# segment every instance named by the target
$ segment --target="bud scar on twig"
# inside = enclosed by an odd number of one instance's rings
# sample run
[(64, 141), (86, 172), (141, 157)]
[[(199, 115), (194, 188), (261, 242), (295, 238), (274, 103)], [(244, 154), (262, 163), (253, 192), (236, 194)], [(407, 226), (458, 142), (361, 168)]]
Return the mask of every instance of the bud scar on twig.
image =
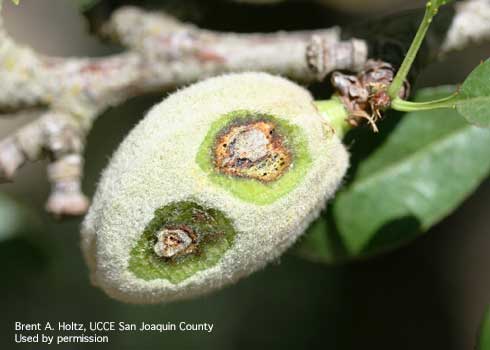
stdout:
[(285, 146), (285, 142), (282, 135), (276, 130), (276, 124), (272, 121), (263, 119), (261, 120), (245, 120), (233, 123), (222, 131), (217, 137), (214, 147), (214, 161), (216, 169), (222, 173), (234, 176), (255, 179), (265, 182), (270, 182), (275, 180), (285, 173), (292, 162), (292, 155), (289, 149)]

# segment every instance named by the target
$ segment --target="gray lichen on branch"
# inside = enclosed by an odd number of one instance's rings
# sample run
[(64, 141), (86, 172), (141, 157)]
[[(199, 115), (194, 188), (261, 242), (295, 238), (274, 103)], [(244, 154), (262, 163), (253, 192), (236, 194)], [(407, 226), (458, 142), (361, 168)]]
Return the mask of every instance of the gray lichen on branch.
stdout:
[[(344, 42), (340, 40), (341, 31), (338, 27), (322, 30), (260, 34), (223, 33), (200, 29), (188, 24), (183, 24), (164, 14), (147, 12), (135, 7), (125, 7), (116, 11), (108, 23), (104, 26), (103, 33), (111, 39), (141, 54), (150, 65), (151, 72), (146, 77), (146, 84), (158, 86), (176, 86), (195, 81), (204, 77), (211, 76), (226, 72), (247, 71), (262, 71), (287, 76), (292, 79), (305, 82), (310, 82), (316, 80), (316, 71), (332, 71), (338, 69), (349, 69), (356, 70), (362, 67), (367, 57), (367, 44), (354, 39)], [(312, 50), (326, 57), (321, 67), (305, 59), (305, 55)], [(335, 55), (342, 50), (345, 55)], [(320, 42), (312, 38), (321, 38)], [(344, 50), (345, 46), (351, 50)]]
[[(178, 21), (162, 13), (150, 12), (134, 7), (123, 7), (115, 11), (103, 30), (106, 37), (121, 44), (127, 49), (122, 53), (100, 58), (56, 57), (45, 56), (19, 44), (6, 33), (0, 15), (0, 111), (7, 113), (20, 112), (35, 108), (38, 118), (0, 142), (0, 181), (13, 179), (18, 168), (28, 161), (34, 161), (44, 157), (49, 157), (48, 177), (52, 185), (52, 191), (46, 209), (58, 215), (82, 214), (88, 206), (88, 199), (82, 194), (80, 184), (83, 173), (83, 152), (86, 136), (96, 118), (107, 108), (118, 104), (133, 96), (149, 92), (168, 90), (206, 77), (234, 71), (266, 71), (306, 83), (322, 79), (329, 73), (336, 70), (360, 71), (367, 60), (368, 48), (366, 42), (354, 38), (342, 42), (340, 28), (308, 31), (259, 34), (225, 33), (205, 30)], [(471, 0), (479, 6), (460, 6), (460, 12), (453, 22), (460, 27), (474, 11), (489, 14), (490, 2), (486, 0)], [(469, 34), (455, 38), (449, 34), (448, 40), (469, 40), (475, 37), (480, 39), (490, 36), (490, 28), (479, 26), (478, 35)], [(450, 41), (445, 47), (449, 50), (457, 46)]]

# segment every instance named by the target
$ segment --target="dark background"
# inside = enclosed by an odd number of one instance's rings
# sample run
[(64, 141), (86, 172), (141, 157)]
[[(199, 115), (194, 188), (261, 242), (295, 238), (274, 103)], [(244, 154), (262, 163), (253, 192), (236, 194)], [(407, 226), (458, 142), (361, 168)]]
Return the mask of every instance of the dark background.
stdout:
[[(214, 333), (114, 333), (110, 335), (111, 343), (98, 346), (109, 349), (158, 348), (241, 349), (261, 348), (276, 349), (304, 349), (316, 347), (331, 349), (472, 349), (479, 321), (490, 294), (490, 234), (488, 226), (488, 215), (490, 207), (490, 181), (486, 181), (458, 210), (424, 236), (396, 251), (366, 261), (334, 266), (312, 263), (288, 253), (279, 261), (235, 285), (203, 298), (166, 305), (152, 306), (126, 305), (112, 300), (90, 285), (87, 271), (79, 250), (79, 218), (60, 222), (45, 214), (42, 209), (49, 190), (45, 174), (45, 162), (25, 166), (14, 184), (0, 185), (0, 195), (8, 194), (28, 210), (33, 218), (27, 228), (18, 229), (21, 235), (0, 239), (0, 349), (16, 348), (13, 343), (14, 322), (72, 321), (85, 322), (97, 320), (139, 322), (214, 322)], [(5, 14), (8, 29), (17, 39), (44, 53), (54, 55), (102, 55), (115, 49), (103, 45), (86, 33), (83, 21), (70, 0), (22, 0), (20, 8), (6, 4)], [(98, 119), (89, 137), (86, 155), (85, 192), (91, 195), (100, 172), (123, 137), (152, 104), (160, 100), (160, 95), (137, 98), (109, 111)], [(417, 82), (418, 87), (460, 82), (481, 59), (489, 56), (490, 47), (482, 45), (448, 56), (441, 65), (431, 65)], [(267, 19), (267, 29), (281, 29), (285, 19), (293, 27), (305, 23), (304, 18), (297, 18), (286, 11)], [(321, 16), (326, 26), (359, 20), (356, 16), (325, 11)], [(0, 138), (30, 120), (28, 116), (20, 119), (0, 119)], [(57, 347), (65, 349), (87, 348), (91, 345), (74, 344)], [(40, 349), (40, 345), (22, 345), (17, 348)], [(252, 17), (242, 23), (249, 26)]]

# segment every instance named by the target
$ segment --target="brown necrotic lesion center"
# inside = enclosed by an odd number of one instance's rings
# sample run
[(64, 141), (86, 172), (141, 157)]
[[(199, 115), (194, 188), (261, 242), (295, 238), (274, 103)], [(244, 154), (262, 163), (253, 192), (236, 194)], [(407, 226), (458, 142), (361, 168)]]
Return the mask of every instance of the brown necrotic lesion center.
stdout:
[(284, 138), (277, 130), (277, 126), (272, 120), (259, 120), (235, 122), (228, 126), (218, 135), (214, 148), (214, 163), (217, 170), (221, 173), (238, 177), (256, 179), (265, 182), (270, 182), (275, 180), (285, 173), (292, 162), (292, 157), (291, 153), (285, 144)]
[(154, 245), (154, 251), (157, 256), (163, 258), (173, 258), (188, 255), (194, 253), (197, 248), (197, 236), (191, 228), (185, 225), (180, 225), (175, 227), (164, 227), (156, 233), (156, 241)]

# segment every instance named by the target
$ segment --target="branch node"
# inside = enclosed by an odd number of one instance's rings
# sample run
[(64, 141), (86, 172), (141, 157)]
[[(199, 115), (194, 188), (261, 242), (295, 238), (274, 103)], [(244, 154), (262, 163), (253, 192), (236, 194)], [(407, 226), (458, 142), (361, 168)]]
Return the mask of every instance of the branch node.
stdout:
[(364, 41), (356, 39), (352, 39), (348, 41), (332, 42), (319, 35), (313, 35), (310, 42), (307, 47), (306, 54), (306, 58), (308, 66), (315, 75), (317, 80), (321, 81), (333, 70), (344, 70), (358, 71), (362, 69), (366, 63), (367, 59), (368, 51), (367, 45)]
[(46, 210), (57, 216), (71, 216), (82, 215), (88, 210), (89, 204), (89, 200), (81, 191), (81, 186), (80, 181), (82, 174), (83, 161), (81, 156), (77, 154), (70, 154), (61, 158), (48, 166), (48, 178), (53, 185), (51, 193), (46, 205)]

